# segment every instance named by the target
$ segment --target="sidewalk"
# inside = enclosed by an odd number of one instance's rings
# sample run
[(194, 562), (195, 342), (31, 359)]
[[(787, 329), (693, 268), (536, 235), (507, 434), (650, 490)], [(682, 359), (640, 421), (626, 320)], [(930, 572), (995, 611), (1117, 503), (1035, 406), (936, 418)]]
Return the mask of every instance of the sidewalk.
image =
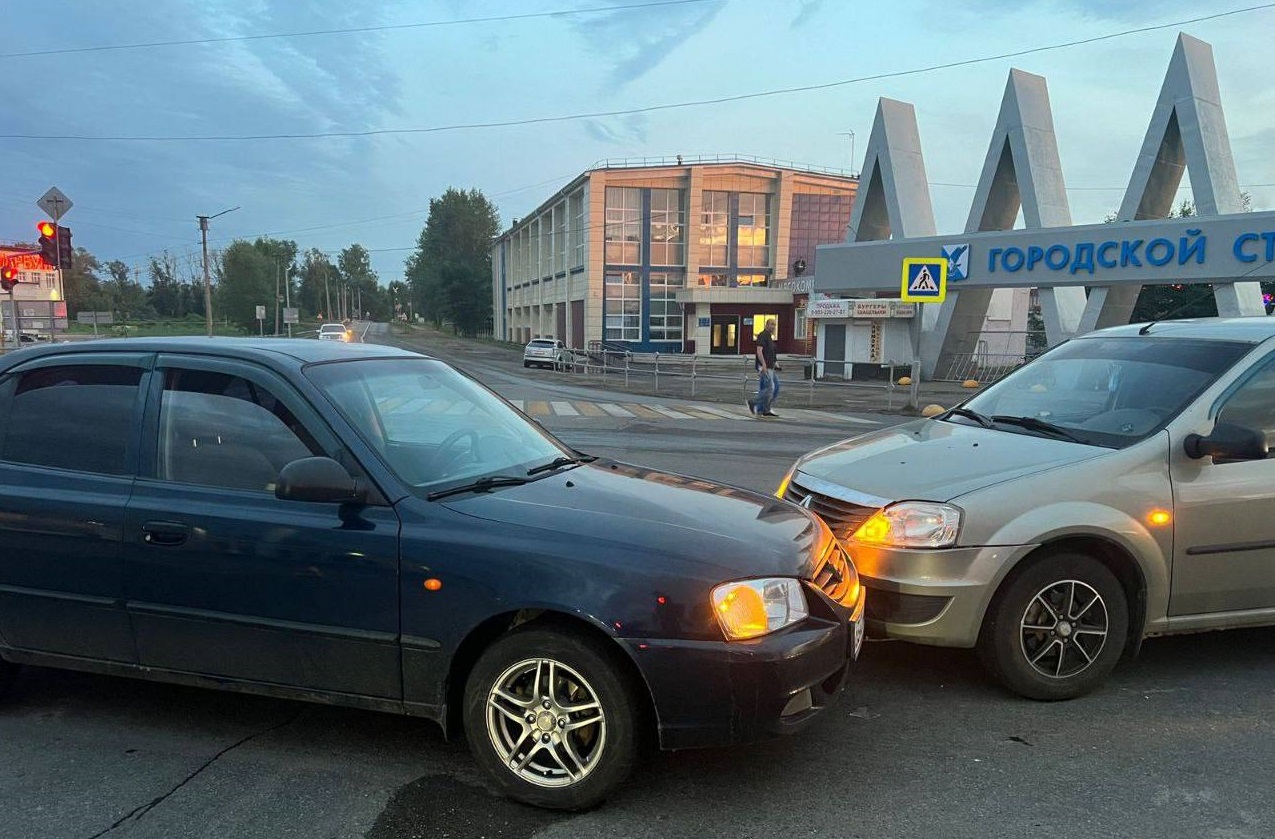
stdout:
[[(659, 372), (649, 360), (631, 362), (626, 374), (622, 362), (609, 361), (606, 372), (596, 366), (579, 366), (573, 371), (554, 371), (542, 368), (524, 371), (554, 384), (596, 388), (642, 396), (651, 395), (743, 406), (746, 398), (756, 392), (757, 378), (744, 359), (723, 363), (696, 364), (694, 378), (690, 374), (690, 366), (686, 356), (671, 356), (661, 362)], [(912, 389), (904, 386), (887, 387), (887, 381), (847, 382), (803, 379), (804, 364), (798, 360), (779, 358), (781, 389), (778, 405), (836, 412), (905, 415), (917, 412), (907, 408)], [(417, 324), (405, 335), (395, 326), (388, 338), (423, 349), (434, 347), (454, 356), (461, 365), (466, 355), (486, 363), (502, 362), (521, 369), (523, 346), (492, 340), (459, 338)], [(922, 382), (919, 388), (917, 410), (934, 403), (947, 409), (977, 392), (949, 382)]]

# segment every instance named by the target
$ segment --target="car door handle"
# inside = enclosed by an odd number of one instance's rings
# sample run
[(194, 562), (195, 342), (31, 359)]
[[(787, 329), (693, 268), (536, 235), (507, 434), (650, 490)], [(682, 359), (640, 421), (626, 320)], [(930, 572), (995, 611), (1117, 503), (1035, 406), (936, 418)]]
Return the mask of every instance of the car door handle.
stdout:
[(186, 524), (178, 522), (162, 521), (149, 521), (142, 524), (143, 539), (146, 543), (158, 546), (178, 546), (185, 543), (190, 536), (191, 528)]

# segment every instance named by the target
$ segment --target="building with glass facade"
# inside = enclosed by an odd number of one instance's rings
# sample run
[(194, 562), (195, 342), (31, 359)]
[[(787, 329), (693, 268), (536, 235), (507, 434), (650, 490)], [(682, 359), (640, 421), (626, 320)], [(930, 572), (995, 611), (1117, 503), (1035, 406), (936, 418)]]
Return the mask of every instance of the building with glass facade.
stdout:
[(496, 239), (492, 251), (494, 332), (513, 342), (553, 336), (581, 349), (603, 342), (642, 352), (750, 354), (767, 319), (776, 319), (781, 352), (808, 351), (810, 342), (803, 310), (794, 303), (794, 278), (814, 273), (816, 245), (843, 242), (858, 181), (847, 174), (746, 159), (606, 161), (583, 173)]

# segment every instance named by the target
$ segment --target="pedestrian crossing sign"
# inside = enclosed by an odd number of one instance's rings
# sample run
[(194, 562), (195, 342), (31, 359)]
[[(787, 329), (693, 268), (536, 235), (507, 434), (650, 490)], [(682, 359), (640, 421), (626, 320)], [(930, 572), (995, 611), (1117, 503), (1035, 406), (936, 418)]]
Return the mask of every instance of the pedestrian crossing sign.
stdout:
[(945, 298), (946, 292), (948, 260), (943, 257), (920, 257), (903, 259), (902, 284), (902, 300), (912, 302), (942, 302)]

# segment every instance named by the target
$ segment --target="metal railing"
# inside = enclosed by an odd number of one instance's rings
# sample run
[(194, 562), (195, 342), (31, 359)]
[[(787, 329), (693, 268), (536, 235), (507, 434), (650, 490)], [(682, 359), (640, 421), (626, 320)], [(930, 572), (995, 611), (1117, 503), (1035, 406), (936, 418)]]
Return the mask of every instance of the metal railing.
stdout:
[(731, 153), (708, 155), (683, 155), (605, 159), (595, 162), (591, 169), (637, 168), (699, 164), (727, 164), (734, 163), (749, 164), (843, 177), (858, 177), (849, 170), (833, 167), (815, 166), (794, 161)]
[(981, 331), (974, 352), (953, 354), (939, 360), (934, 377), (935, 381), (948, 381), (959, 382), (972, 379), (986, 385), (997, 381), (1043, 352), (1046, 346), (1045, 336), (1040, 330)]
[[(661, 394), (661, 378), (667, 395), (674, 395), (673, 390), (689, 391), (689, 396), (695, 398), (703, 387), (728, 385), (733, 389), (737, 384), (740, 401), (757, 388), (757, 374), (752, 356), (707, 356), (688, 354), (636, 353), (612, 342), (592, 341), (587, 349), (567, 349), (562, 351), (557, 369), (587, 376), (622, 377), (625, 389), (631, 388), (635, 381), (649, 382), (655, 394)], [(782, 391), (790, 396), (799, 387), (806, 392), (807, 404), (813, 405), (817, 392), (864, 390), (882, 391), (887, 395), (887, 410), (893, 409), (896, 398), (902, 395), (904, 404), (916, 407), (919, 399), (919, 364), (888, 362), (880, 366), (887, 374), (883, 380), (833, 380), (815, 377), (816, 371), (824, 364), (845, 364), (844, 360), (805, 356), (780, 357), (777, 367), (784, 374), (786, 365), (795, 365), (802, 375), (800, 379), (788, 378)], [(910, 385), (901, 386), (896, 383), (903, 374), (911, 378)]]

